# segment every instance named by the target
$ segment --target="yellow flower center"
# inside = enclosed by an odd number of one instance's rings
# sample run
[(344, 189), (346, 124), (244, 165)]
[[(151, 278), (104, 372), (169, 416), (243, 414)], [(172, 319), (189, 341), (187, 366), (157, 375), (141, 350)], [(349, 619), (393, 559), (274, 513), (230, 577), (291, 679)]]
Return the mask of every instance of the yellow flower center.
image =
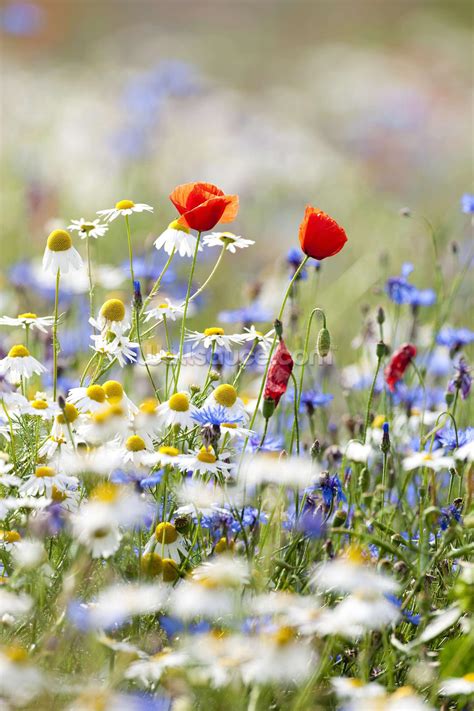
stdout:
[(47, 247), (52, 251), (56, 252), (60, 252), (69, 250), (72, 246), (72, 240), (70, 234), (66, 231), (61, 229), (57, 229), (50, 233), (47, 240)]
[(353, 678), (348, 680), (349, 684), (354, 688), (360, 688), (364, 686), (364, 681), (360, 679), (356, 678)]
[(158, 308), (162, 309), (166, 309), (169, 308), (169, 304), (165, 303), (162, 303), (158, 305)]
[(20, 646), (16, 645), (12, 645), (4, 649), (4, 653), (10, 661), (17, 663), (21, 663), (26, 661), (28, 656), (26, 649)]
[(474, 671), (463, 676), (462, 678), (466, 681), (470, 682), (474, 682)]
[(129, 451), (136, 452), (145, 450), (146, 446), (145, 442), (142, 437), (136, 435), (132, 435), (127, 439), (126, 443), (126, 447)]
[(363, 563), (364, 559), (362, 553), (362, 548), (357, 545), (353, 544), (348, 546), (345, 552), (345, 557), (347, 558), (348, 562), (354, 565), (359, 565)]
[(118, 405), (111, 405), (108, 409), (93, 413), (92, 419), (96, 424), (101, 425), (105, 423), (113, 417), (119, 417), (123, 416), (124, 412), (122, 408)]
[(103, 384), (103, 388), (105, 392), (106, 398), (111, 402), (117, 403), (121, 401), (124, 393), (122, 385), (118, 381), (110, 380)]
[(426, 452), (422, 457), (424, 461), (431, 461), (435, 458), (433, 456), (430, 452)]
[(155, 413), (158, 405), (158, 402), (154, 399), (148, 399), (141, 403), (139, 407), (140, 411), (144, 413), (144, 414), (151, 415)]
[(8, 357), (16, 358), (19, 357), (21, 358), (30, 356), (30, 354), (28, 350), (25, 346), (21, 345), (15, 345), (9, 350), (8, 355)]
[(163, 446), (158, 449), (160, 454), (163, 454), (168, 456), (173, 457), (177, 456), (179, 454), (179, 450), (176, 448), (172, 446)]
[(34, 399), (36, 400), (31, 401), (31, 406), (35, 409), (40, 410), (44, 410), (48, 408), (48, 404), (47, 401), (39, 399)]
[(47, 478), (54, 477), (55, 475), (55, 470), (51, 467), (45, 466), (41, 466), (36, 468), (35, 475), (38, 478)]
[(56, 419), (58, 423), (63, 424), (67, 422), (71, 423), (75, 421), (79, 415), (77, 408), (71, 403), (66, 403), (63, 412), (58, 415)]
[(158, 553), (154, 552), (150, 552), (144, 554), (141, 559), (141, 568), (144, 573), (148, 575), (153, 577), (158, 575), (162, 572), (163, 566), (162, 558)]
[(228, 384), (220, 384), (214, 391), (214, 399), (218, 404), (228, 408), (232, 407), (235, 403), (237, 399), (237, 391), (232, 385)]
[(220, 336), (225, 334), (225, 333), (224, 329), (219, 327), (209, 327), (211, 328), (206, 328), (204, 331), (204, 335), (207, 336), (215, 336), (213, 335)]
[(282, 626), (273, 634), (273, 638), (274, 642), (278, 645), (285, 645), (294, 640), (295, 636), (294, 630), (288, 626)]
[(414, 691), (412, 687), (410, 686), (403, 686), (398, 689), (392, 694), (392, 698), (394, 698), (399, 699), (408, 697), (413, 695)]
[(235, 423), (222, 423), (221, 427), (223, 427), (229, 429), (235, 429), (237, 428), (237, 424)]
[(121, 300), (116, 298), (113, 298), (106, 301), (102, 306), (100, 312), (103, 317), (108, 321), (116, 322), (123, 321), (125, 314), (125, 308), (124, 304)]
[(207, 463), (214, 463), (217, 459), (213, 451), (212, 447), (207, 447), (209, 448), (202, 447), (197, 456), (197, 458), (200, 462)]
[(236, 241), (236, 235), (230, 232), (222, 232), (220, 236), (220, 240), (223, 242), (228, 243), (232, 243)]
[(169, 398), (168, 404), (170, 409), (177, 412), (185, 412), (189, 410), (189, 397), (187, 393), (176, 393)]
[(22, 319), (36, 319), (37, 317), (38, 316), (34, 313), (30, 312), (26, 312), (26, 313), (19, 314), (17, 318)]
[(380, 429), (385, 422), (386, 420), (386, 416), (381, 414), (376, 416), (372, 422), (372, 428), (375, 429)]
[(103, 387), (97, 384), (89, 386), (86, 390), (86, 396), (90, 399), (94, 401), (99, 403), (103, 403), (106, 398), (106, 394)]
[(90, 495), (90, 500), (98, 501), (104, 503), (111, 503), (117, 500), (119, 493), (118, 486), (110, 482), (105, 482), (100, 484), (93, 488)]
[(0, 530), (0, 540), (6, 543), (13, 543), (17, 542), (21, 540), (21, 536), (18, 531), (14, 530)]
[(232, 540), (228, 542), (225, 536), (219, 539), (219, 540), (215, 546), (215, 553), (219, 554), (225, 552), (234, 548), (234, 541)]
[(190, 229), (187, 227), (179, 223), (179, 219), (177, 219), (169, 223), (168, 229), (172, 229), (180, 231), (182, 231), (188, 234), (190, 233)]
[(118, 201), (114, 207), (118, 210), (124, 210), (133, 208), (136, 204), (132, 201), (127, 199), (123, 199), (125, 200)]
[(53, 486), (52, 489), (51, 496), (52, 500), (56, 502), (56, 503), (60, 503), (64, 501), (67, 497), (66, 493), (56, 488), (58, 487)]
[(179, 569), (177, 563), (173, 559), (169, 558), (162, 558), (162, 574), (164, 582), (174, 582), (177, 578), (179, 573)]
[(155, 531), (155, 536), (159, 543), (166, 544), (171, 544), (175, 542), (178, 538), (178, 534), (175, 527), (172, 523), (168, 522), (163, 522), (158, 524)]

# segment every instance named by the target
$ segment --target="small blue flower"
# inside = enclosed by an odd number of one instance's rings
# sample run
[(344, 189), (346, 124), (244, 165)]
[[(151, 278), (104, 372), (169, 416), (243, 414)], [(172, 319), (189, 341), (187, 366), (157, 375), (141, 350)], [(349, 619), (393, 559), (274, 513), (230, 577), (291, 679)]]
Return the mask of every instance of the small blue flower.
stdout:
[(401, 276), (391, 277), (386, 281), (385, 290), (391, 300), (395, 303), (400, 305), (407, 304), (414, 306), (430, 306), (436, 303), (436, 293), (431, 289), (420, 290), (412, 284), (408, 282), (407, 278), (413, 270), (413, 265), (406, 263), (402, 265)]
[(229, 418), (229, 414), (227, 409), (220, 405), (209, 405), (193, 413), (191, 418), (201, 425), (207, 425), (211, 424), (216, 426), (224, 424), (241, 424), (243, 420), (243, 416)]
[(462, 523), (462, 519), (461, 512), (453, 503), (448, 506), (441, 509), (441, 515), (439, 519), (439, 524), (442, 531), (446, 530), (452, 522)]
[[(405, 619), (415, 625), (419, 625), (421, 619), (421, 615), (413, 613), (407, 610), (402, 609), (402, 614)], [(401, 609), (402, 605), (402, 600), (394, 595), (386, 593), (385, 598), (390, 602), (397, 607)]]
[(461, 198), (461, 202), (462, 212), (467, 213), (465, 214), (470, 214), (474, 213), (474, 195), (469, 193), (465, 193)]
[[(323, 393), (313, 389), (305, 391), (304, 390), (301, 396), (300, 407), (300, 411), (310, 411), (319, 407), (324, 407), (330, 403), (334, 398), (333, 394)], [(294, 397), (294, 392), (290, 397)]]
[(439, 444), (439, 445), (448, 451), (452, 451), (458, 447), (460, 447), (474, 440), (474, 427), (469, 427), (462, 429), (458, 427), (456, 439), (456, 432), (453, 427), (446, 427), (436, 432), (435, 439)]
[(437, 344), (449, 347), (451, 349), (457, 350), (462, 347), (474, 342), (474, 332), (466, 328), (462, 328), (456, 329), (445, 325), (439, 332), (436, 338)]
[(231, 310), (221, 311), (218, 315), (218, 320), (223, 323), (238, 323), (247, 324), (268, 322), (272, 316), (271, 311), (264, 307), (257, 301), (248, 306)]

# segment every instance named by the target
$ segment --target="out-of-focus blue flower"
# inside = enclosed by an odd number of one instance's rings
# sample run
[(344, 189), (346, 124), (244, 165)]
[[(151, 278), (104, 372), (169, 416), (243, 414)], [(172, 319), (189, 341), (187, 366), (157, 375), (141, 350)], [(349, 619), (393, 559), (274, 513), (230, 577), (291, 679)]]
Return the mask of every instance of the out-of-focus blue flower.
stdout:
[(31, 2), (12, 2), (0, 10), (0, 29), (8, 34), (16, 36), (33, 36), (42, 30), (45, 21), (44, 10), (36, 4)]
[(422, 354), (420, 360), (420, 364), (424, 366), (427, 372), (435, 378), (442, 378), (447, 376), (451, 370), (452, 366), (452, 361), (447, 351), (443, 348), (437, 348), (430, 354)]
[[(300, 411), (306, 411), (311, 413), (313, 410), (319, 407), (324, 407), (330, 403), (334, 398), (333, 394), (323, 393), (314, 389), (309, 389), (311, 390), (303, 391), (301, 396), (300, 407)], [(294, 399), (294, 392), (291, 390), (290, 398)]]
[(395, 405), (403, 404), (408, 411), (414, 408), (423, 408), (424, 405), (427, 409), (435, 410), (439, 405), (444, 406), (445, 402), (445, 396), (444, 391), (440, 388), (434, 388), (426, 387), (425, 392), (421, 386), (409, 387), (404, 382), (398, 382), (392, 397)]
[[(291, 247), (287, 254), (287, 262), (291, 269), (291, 276), (293, 276), (296, 271), (305, 257), (304, 253), (296, 247)], [(299, 274), (298, 277), (299, 280), (303, 280), (307, 278), (307, 269), (308, 268), (304, 267)], [(319, 266), (320, 262), (316, 265)]]
[(264, 307), (257, 301), (256, 301), (248, 306), (231, 310), (227, 310), (221, 311), (218, 315), (218, 320), (224, 323), (241, 323), (245, 325), (255, 323), (259, 323), (268, 322), (271, 318), (272, 315), (270, 311)]
[(306, 536), (312, 539), (321, 538), (325, 532), (325, 523), (322, 511), (308, 508), (305, 508), (299, 517), (296, 524), (296, 528)]
[(461, 328), (457, 329), (449, 326), (444, 326), (439, 332), (436, 338), (436, 344), (446, 346), (453, 350), (456, 350), (473, 342), (474, 340), (474, 332), (466, 328)]
[(472, 380), (469, 367), (465, 358), (461, 358), (455, 366), (457, 373), (455, 377), (448, 383), (448, 392), (454, 392), (457, 390), (461, 393), (461, 397), (464, 401), (468, 396), (471, 389), (471, 384)]
[[(165, 631), (168, 638), (170, 639), (183, 631), (185, 628), (184, 624), (177, 618), (169, 616), (163, 615), (159, 618), (160, 627)], [(186, 627), (186, 631), (192, 634), (195, 634), (207, 632), (210, 628), (210, 623), (203, 621), (196, 623), (192, 623)]]
[(435, 442), (439, 444), (439, 446), (444, 448), (449, 451), (451, 451), (474, 440), (474, 427), (458, 428), (456, 438), (456, 432), (454, 427), (445, 427), (437, 432), (435, 435)]
[(474, 195), (469, 193), (465, 193), (461, 199), (461, 203), (462, 211), (467, 214), (471, 214), (474, 213)]
[[(151, 280), (155, 281), (160, 274), (166, 262), (161, 253), (153, 249), (150, 253), (142, 255), (134, 256), (133, 263), (134, 275), (136, 279), (145, 280)], [(162, 285), (173, 283), (176, 278), (176, 274), (170, 266), (162, 277)], [(120, 266), (126, 275), (130, 278), (130, 265), (129, 260), (124, 260)]]
[(164, 470), (161, 469), (151, 473), (149, 476), (144, 478), (140, 480), (140, 486), (143, 488), (152, 488), (157, 485), (160, 484), (164, 474)]
[(194, 412), (191, 418), (199, 424), (204, 425), (221, 425), (225, 423), (230, 424), (240, 424), (244, 420), (242, 416), (234, 418), (229, 418), (228, 410), (219, 404), (214, 406), (210, 405)]
[[(421, 619), (421, 615), (413, 613), (405, 609), (402, 609), (402, 614), (405, 619), (415, 625), (419, 625)], [(395, 596), (396, 595), (386, 593), (385, 598), (394, 605), (399, 608), (403, 607), (402, 606), (402, 600)]]
[(462, 518), (460, 509), (454, 504), (450, 504), (449, 506), (441, 509), (441, 515), (439, 519), (439, 524), (442, 531), (446, 530), (452, 522), (462, 523)]
[(284, 441), (283, 437), (279, 436), (267, 436), (262, 447), (259, 446), (261, 441), (261, 435), (257, 433), (257, 434), (251, 436), (248, 441), (248, 449), (252, 452), (258, 451), (262, 452), (266, 452), (281, 451), (284, 446)]
[(400, 276), (390, 277), (387, 281), (385, 287), (386, 292), (391, 300), (398, 305), (407, 304), (414, 306), (430, 306), (436, 303), (436, 293), (431, 289), (420, 290), (412, 284), (408, 282), (408, 277), (413, 270), (413, 265), (409, 263), (403, 263)]

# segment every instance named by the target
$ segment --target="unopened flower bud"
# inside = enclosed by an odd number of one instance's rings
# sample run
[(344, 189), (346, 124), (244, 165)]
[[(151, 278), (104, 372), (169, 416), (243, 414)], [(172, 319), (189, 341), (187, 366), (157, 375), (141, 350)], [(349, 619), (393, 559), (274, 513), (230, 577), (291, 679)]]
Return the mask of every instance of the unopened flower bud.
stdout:
[(333, 526), (338, 527), (342, 526), (345, 522), (347, 517), (347, 513), (346, 511), (342, 509), (338, 509), (335, 513), (333, 519)]
[(385, 313), (383, 308), (381, 307), (379, 307), (377, 313), (377, 322), (380, 326), (381, 325), (385, 322)]
[(61, 410), (64, 410), (65, 408), (66, 402), (63, 396), (59, 395), (58, 398), (58, 404)]
[(359, 474), (358, 485), (361, 491), (365, 492), (369, 489), (370, 485), (370, 473), (366, 466), (364, 467)]
[(386, 455), (390, 450), (391, 446), (389, 430), (389, 423), (385, 422), (383, 425), (383, 432), (382, 441), (380, 445), (381, 452)]
[(174, 522), (174, 526), (179, 533), (183, 534), (188, 532), (191, 522), (190, 516), (185, 515), (176, 517)]
[(410, 208), (406, 207), (402, 207), (399, 212), (400, 216), (409, 218), (412, 214)]
[(331, 344), (331, 340), (329, 331), (327, 328), (323, 327), (319, 332), (317, 339), (317, 344), (316, 349), (319, 357), (323, 358), (327, 356), (330, 350)]
[(195, 395), (200, 392), (201, 388), (199, 385), (195, 384), (191, 384), (189, 388), (189, 389), (191, 396)]
[(382, 341), (379, 341), (376, 346), (376, 355), (378, 359), (381, 359), (385, 357), (388, 353), (388, 348), (386, 344)]
[(453, 402), (455, 397), (454, 393), (448, 391), (448, 392), (445, 393), (445, 401), (447, 406), (450, 407)]
[(140, 282), (138, 280), (134, 280), (133, 285), (134, 285), (133, 304), (133, 308), (137, 310), (140, 310), (143, 304), (143, 300), (142, 299)]
[(319, 455), (321, 451), (320, 441), (316, 439), (313, 444), (311, 448), (311, 455), (312, 459), (316, 459)]
[(282, 322), (278, 319), (275, 319), (274, 323), (274, 327), (276, 335), (279, 339), (281, 339), (283, 334), (283, 326)]
[(265, 398), (263, 401), (262, 411), (263, 417), (267, 420), (271, 418), (275, 410), (275, 402), (273, 399), (269, 398)]
[(209, 374), (209, 380), (212, 382), (214, 382), (220, 379), (221, 377), (221, 376), (217, 371), (213, 370), (211, 370)]

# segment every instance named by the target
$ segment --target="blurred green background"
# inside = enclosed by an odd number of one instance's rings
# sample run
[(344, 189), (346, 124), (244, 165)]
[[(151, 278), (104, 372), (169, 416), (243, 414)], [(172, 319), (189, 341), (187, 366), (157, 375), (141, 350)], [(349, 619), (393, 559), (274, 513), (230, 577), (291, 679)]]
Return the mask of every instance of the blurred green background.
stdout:
[[(460, 211), (460, 196), (472, 186), (472, 3), (458, 0), (443, 1), (265, 0), (244, 2), (189, 0), (114, 0), (102, 1), (40, 0), (34, 2), (3, 2), (0, 13), (2, 40), (1, 123), (2, 165), (1, 241), (4, 266), (21, 257), (41, 255), (49, 228), (82, 216), (88, 218), (124, 197), (154, 205), (155, 215), (133, 218), (135, 244), (149, 244), (176, 215), (167, 195), (176, 184), (193, 180), (208, 180), (241, 197), (241, 211), (232, 230), (256, 241), (256, 246), (229, 259), (216, 284), (220, 307), (235, 307), (255, 278), (270, 286), (275, 272), (282, 269), (288, 247), (297, 246), (297, 230), (307, 202), (332, 214), (347, 229), (349, 244), (337, 259), (324, 266), (318, 298), (340, 318), (340, 337), (354, 328), (354, 305), (363, 305), (388, 274), (397, 274), (403, 260), (415, 261), (417, 286), (433, 286), (433, 247), (421, 221), (401, 219), (398, 211), (405, 205), (433, 220), (441, 243), (467, 240), (468, 219)], [(97, 248), (101, 259), (114, 263), (126, 257), (121, 224), (115, 223)], [(459, 267), (447, 255), (443, 268), (448, 279)]]

